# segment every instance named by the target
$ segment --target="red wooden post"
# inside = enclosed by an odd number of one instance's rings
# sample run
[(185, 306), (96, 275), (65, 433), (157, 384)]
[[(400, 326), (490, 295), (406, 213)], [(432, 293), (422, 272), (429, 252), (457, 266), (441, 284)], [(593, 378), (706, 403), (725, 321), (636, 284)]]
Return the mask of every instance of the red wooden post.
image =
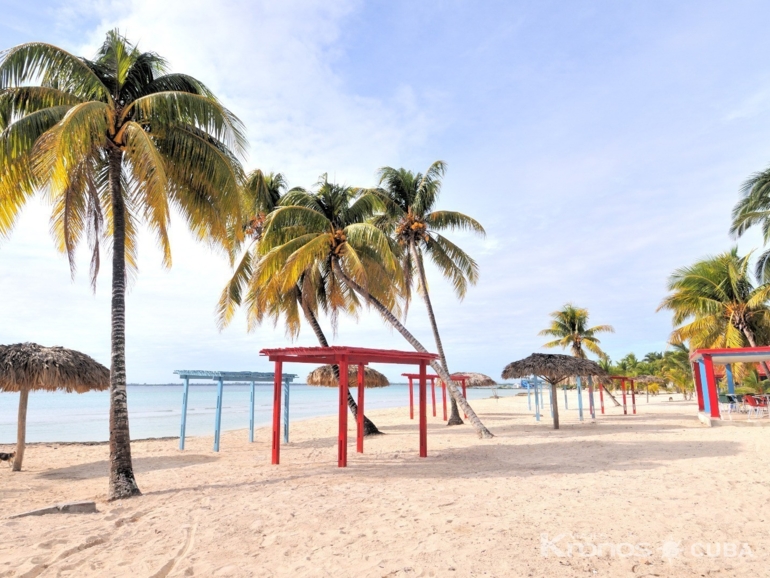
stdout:
[(365, 368), (363, 364), (358, 364), (358, 378), (357, 382), (358, 392), (357, 432), (357, 453), (363, 453), (364, 441), (364, 410)]
[(447, 409), (446, 386), (442, 379), (441, 384), (442, 389), (443, 409), (443, 417), (444, 421), (448, 421), (447, 410)]
[(705, 363), (707, 385), (708, 389), (707, 394), (709, 396), (710, 412), (710, 416), (714, 418), (721, 418), (719, 407), (718, 393), (714, 371), (713, 362), (711, 355), (703, 355), (704, 365)]
[(338, 467), (347, 467), (347, 415), (348, 409), (347, 405), (348, 387), (348, 366), (347, 359), (343, 359), (338, 362), (340, 372), (339, 403), (339, 422), (338, 445)]
[(598, 385), (600, 400), (601, 414), (605, 414), (605, 409), (604, 405), (603, 392), (604, 387), (602, 383), (599, 383)]
[(624, 415), (627, 415), (627, 400), (625, 382), (626, 382), (625, 378), (621, 378), (621, 385), (623, 401), (623, 405)]
[(408, 378), (409, 382), (409, 391), (410, 413), (410, 419), (414, 419), (413, 397), (413, 381), (411, 377)]
[[(466, 378), (463, 377), (461, 380), (462, 386), (463, 397), (467, 400), (466, 382)], [(467, 416), (464, 412), (464, 416), (466, 420)]]
[(632, 410), (633, 414), (636, 414), (635, 392), (635, 382), (632, 378), (630, 381), (631, 385), (632, 406)]
[(436, 400), (435, 383), (435, 379), (431, 378), (432, 397), (432, 401), (433, 417), (436, 417)]
[(704, 391), (700, 369), (700, 364), (696, 362), (692, 364), (698, 404), (698, 408), (699, 412), (703, 412), (705, 410), (704, 399)]
[(279, 464), (280, 456), (280, 416), (282, 388), (282, 361), (275, 361), (274, 386), (273, 413), (272, 451), (272, 458), (271, 463), (275, 465)]
[(426, 379), (426, 365), (425, 361), (421, 361), (420, 366), (419, 389), (420, 387), (419, 414), (420, 418), (419, 431), (419, 453), (420, 457), (427, 457), (427, 402), (426, 398), (427, 394)]

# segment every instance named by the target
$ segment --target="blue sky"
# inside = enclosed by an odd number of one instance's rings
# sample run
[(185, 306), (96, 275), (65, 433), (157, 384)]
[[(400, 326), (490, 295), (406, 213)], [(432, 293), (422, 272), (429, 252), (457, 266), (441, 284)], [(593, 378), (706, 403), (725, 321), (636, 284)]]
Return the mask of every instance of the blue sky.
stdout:
[[(765, 27), (770, 8), (763, 2), (369, 2), (123, 1), (72, 0), (29, 5), (1, 0), (0, 47), (31, 41), (50, 42), (91, 57), (107, 29), (118, 27), (141, 47), (167, 56), (174, 70), (189, 73), (206, 82), (247, 125), (251, 147), (246, 166), (284, 172), (292, 185), (311, 186), (324, 171), (349, 184), (371, 185), (378, 167), (388, 165), (423, 170), (437, 158), (449, 164), (440, 206), (472, 214), (488, 229), (486, 239), (454, 235), (479, 261), (482, 279), (461, 304), (433, 270), (431, 288), (451, 370), (480, 371), (497, 377), (505, 364), (539, 350), (549, 313), (570, 302), (589, 308), (593, 324), (612, 324), (617, 332), (602, 339), (611, 357), (664, 349), (671, 328), (669, 314), (655, 312), (672, 269), (730, 247), (729, 218), (744, 179), (770, 164), (770, 68)], [(224, 258), (192, 240), (179, 219), (172, 224), (174, 267), (165, 272), (149, 235), (142, 238), (139, 276), (128, 297), (128, 378), (134, 382), (174, 381), (174, 368), (268, 370), (258, 349), (288, 344), (282, 329), (265, 326), (248, 335), (241, 317), (221, 334), (215, 328), (213, 310), (229, 269)], [(0, 243), (0, 342), (34, 341), (77, 348), (109, 363), (109, 272), (103, 273), (95, 295), (89, 292), (85, 251), (74, 282), (49, 233), (49, 208), (38, 200), (27, 207), (10, 239)], [(408, 345), (372, 312), (363, 312), (358, 320), (342, 320), (335, 343), (407, 349)], [(430, 349), (431, 338), (421, 306), (412, 306), (407, 324)], [(759, 236), (751, 233), (739, 243), (743, 251), (760, 246)], [(304, 330), (298, 343), (315, 345), (312, 333)], [(402, 370), (383, 368), (392, 378)]]

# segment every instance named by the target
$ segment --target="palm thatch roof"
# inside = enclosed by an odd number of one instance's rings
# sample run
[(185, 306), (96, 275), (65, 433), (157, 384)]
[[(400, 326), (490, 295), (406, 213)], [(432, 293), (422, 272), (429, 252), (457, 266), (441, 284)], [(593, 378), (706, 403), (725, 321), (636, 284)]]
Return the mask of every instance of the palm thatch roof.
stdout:
[(472, 372), (458, 372), (451, 375), (452, 379), (457, 379), (456, 376), (466, 376), (466, 383), (467, 387), (476, 387), (493, 386), (497, 384), (492, 378), (484, 374)]
[(608, 375), (598, 364), (590, 360), (562, 354), (548, 354), (534, 353), (525, 359), (507, 364), (502, 373), (502, 379), (520, 378), (535, 375), (541, 377), (550, 383), (557, 383), (571, 376), (590, 376), (600, 378)]
[[(310, 373), (307, 378), (307, 385), (331, 387), (338, 387), (338, 383), (333, 371), (332, 365), (324, 365), (317, 368)], [(379, 372), (365, 365), (364, 379), (366, 388), (373, 388), (386, 387), (390, 385), (386, 376)], [(348, 365), (348, 381), (350, 386), (355, 386), (358, 382), (358, 365)]]
[(109, 386), (109, 370), (86, 354), (61, 347), (46, 347), (28, 342), (9, 345), (0, 345), (0, 392), (18, 392), (23, 389), (52, 391), (59, 390), (81, 393), (92, 390), (106, 390)]

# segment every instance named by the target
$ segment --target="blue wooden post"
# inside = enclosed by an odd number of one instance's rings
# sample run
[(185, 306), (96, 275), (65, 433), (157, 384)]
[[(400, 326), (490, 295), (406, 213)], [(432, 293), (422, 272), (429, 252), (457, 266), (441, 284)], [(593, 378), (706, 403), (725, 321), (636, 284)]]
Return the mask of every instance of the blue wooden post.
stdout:
[(526, 380), (527, 387), (527, 388), (528, 410), (531, 411), (532, 410), (531, 401), (531, 387), (530, 383)]
[(735, 393), (735, 385), (732, 370), (731, 364), (726, 364), (725, 367), (726, 371), (726, 375), (728, 387), (728, 393), (733, 394)]
[(568, 402), (567, 391), (566, 382), (563, 386), (565, 410), (568, 410)]
[(223, 391), (223, 380), (220, 376), (218, 379), (218, 386), (217, 401), (215, 421), (215, 427), (214, 446), (213, 451), (218, 452), (220, 443), (221, 418)]
[(553, 400), (554, 395), (553, 388), (549, 387), (548, 389), (549, 393), (549, 404), (551, 416), (553, 419), (553, 408), (554, 398)]
[(255, 382), (251, 380), (250, 399), (250, 407), (249, 438), (249, 442), (253, 444), (254, 438), (254, 423), (255, 401)]
[(534, 393), (536, 413), (536, 421), (540, 422), (540, 400), (538, 392), (538, 388), (539, 386), (538, 382), (534, 382), (536, 383), (531, 387), (534, 387)]
[(182, 402), (181, 423), (179, 449), (184, 451), (185, 440), (186, 424), (187, 410), (188, 404), (189, 382), (189, 378), (185, 377), (184, 379), (183, 394)]
[(283, 389), (285, 396), (283, 417), (284, 423), (284, 443), (289, 443), (289, 406), (290, 384), (288, 379), (285, 379)]
[(710, 402), (708, 388), (708, 384), (705, 365), (702, 360), (698, 361), (698, 365), (701, 378), (701, 392), (703, 399), (704, 409), (705, 415), (710, 415)]
[(579, 420), (583, 422), (583, 411), (582, 396), (582, 392), (581, 385), (582, 387), (581, 377), (577, 376), (576, 380), (577, 390), (578, 402)]
[(594, 386), (592, 376), (588, 375), (589, 393), (589, 398), (590, 414), (592, 419), (596, 419), (595, 410)]

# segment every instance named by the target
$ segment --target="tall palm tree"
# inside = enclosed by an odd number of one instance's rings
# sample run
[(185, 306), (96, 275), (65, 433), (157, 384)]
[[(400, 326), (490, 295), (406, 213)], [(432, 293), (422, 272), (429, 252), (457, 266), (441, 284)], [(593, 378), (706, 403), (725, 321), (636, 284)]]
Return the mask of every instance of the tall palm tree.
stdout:
[[(290, 192), (283, 199), (280, 207), (268, 216), (261, 248), (265, 255), (262, 261), (263, 270), (259, 283), (265, 283), (278, 274), (287, 286), (293, 286), (308, 268), (315, 264), (330, 268), (334, 275), (334, 283), (361, 296), (417, 350), (423, 352), (428, 351), (398, 320), (397, 297), (403, 293), (403, 276), (398, 257), (399, 249), (370, 219), (375, 211), (382, 209), (382, 197), (377, 193), (329, 183), (325, 178), (316, 194), (300, 191)], [(453, 382), (443, 365), (434, 361), (430, 365), (447, 385), (452, 395), (463, 409), (481, 437), (492, 437)]]
[[(337, 295), (338, 285), (333, 285), (333, 275), (319, 267), (309, 268), (298, 280), (294, 286), (285, 287), (277, 275), (261, 282), (259, 246), (267, 216), (278, 207), (287, 186), (284, 176), (279, 173), (264, 174), (258, 169), (249, 174), (245, 187), (246, 214), (250, 215), (244, 228), (250, 242), (232, 276), (222, 292), (216, 315), (220, 330), (229, 324), (237, 308), (245, 303), (247, 308), (248, 327), (250, 331), (269, 317), (277, 324), (282, 319), (289, 337), (294, 340), (300, 333), (300, 311), (323, 348), (330, 346), (318, 320), (319, 307), (325, 312), (330, 313), (335, 327), (338, 313), (341, 309), (350, 314), (356, 314), (359, 303), (353, 294)], [(382, 433), (368, 417), (364, 416), (364, 435), (374, 435)], [(352, 395), (348, 391), (348, 405), (355, 418), (359, 407)], [(339, 380), (339, 366), (333, 365), (333, 371)], [(329, 295), (333, 296), (330, 307)], [(291, 190), (302, 191), (299, 187)]]
[[(552, 320), (549, 327), (539, 332), (539, 335), (545, 336), (556, 337), (555, 340), (545, 343), (543, 347), (552, 348), (559, 347), (563, 349), (570, 348), (573, 356), (586, 359), (585, 349), (598, 356), (600, 360), (608, 358), (606, 354), (599, 346), (600, 342), (596, 334), (604, 332), (614, 332), (614, 328), (609, 325), (600, 325), (589, 328), (588, 323), (589, 313), (587, 309), (576, 307), (568, 302), (563, 308), (550, 314)], [(613, 395), (603, 384), (599, 384), (605, 391), (616, 406), (620, 405)], [(593, 386), (592, 380), (589, 379), (589, 389), (591, 394)]]
[[(386, 212), (380, 222), (403, 250), (400, 258), (405, 282), (405, 299), (407, 308), (411, 296), (412, 286), (416, 277), (418, 290), (424, 300), (441, 363), (449, 374), (449, 369), (429, 293), (423, 258), (428, 256), (444, 277), (451, 281), (459, 299), (464, 299), (468, 283), (475, 284), (478, 278), (478, 265), (470, 256), (440, 233), (447, 230), (467, 230), (486, 235), (483, 227), (472, 218), (459, 212), (435, 210), (446, 168), (443, 161), (435, 161), (423, 175), (401, 168), (384, 167), (379, 170), (379, 186), (386, 199)], [(447, 425), (459, 425), (463, 423), (458, 410), (456, 400), (451, 396), (451, 414)]]
[[(739, 239), (746, 231), (754, 226), (758, 226), (761, 228), (765, 245), (770, 241), (770, 168), (763, 171), (755, 173), (744, 182), (741, 188), (742, 197), (733, 209), (730, 233)], [(764, 282), (770, 281), (770, 248), (759, 256), (755, 269), (756, 277)]]
[(172, 265), (167, 229), (172, 205), (180, 212), (196, 235), (227, 245), (229, 220), (238, 213), (241, 170), (236, 156), (246, 148), (241, 122), (229, 112), (201, 82), (187, 75), (167, 73), (166, 62), (155, 53), (141, 52), (116, 30), (109, 33), (94, 60), (77, 57), (60, 48), (42, 43), (28, 43), (3, 52), (0, 60), (0, 233), (8, 234), (23, 204), (35, 191), (42, 190), (53, 205), (52, 226), (59, 250), (67, 254), (74, 275), (74, 251), (85, 235), (92, 250), (91, 277), (94, 284), (100, 265), (100, 242), (106, 237), (112, 248), (112, 270), (110, 405), (110, 457), (109, 500), (140, 494), (132, 468), (126, 393), (125, 325), (125, 297), (127, 276), (135, 272), (137, 228), (142, 221), (153, 231), (162, 250), (164, 266)]
[[(690, 266), (678, 269), (669, 277), (668, 288), (671, 293), (661, 303), (658, 310), (667, 309), (673, 311), (673, 323), (675, 327), (670, 340), (678, 344), (688, 339), (691, 348), (732, 347), (755, 346), (768, 343), (770, 331), (770, 310), (767, 303), (770, 298), (770, 283), (755, 284), (749, 269), (751, 253), (740, 257), (736, 247), (727, 252), (701, 260)], [(770, 376), (770, 368), (763, 362), (763, 369)]]

